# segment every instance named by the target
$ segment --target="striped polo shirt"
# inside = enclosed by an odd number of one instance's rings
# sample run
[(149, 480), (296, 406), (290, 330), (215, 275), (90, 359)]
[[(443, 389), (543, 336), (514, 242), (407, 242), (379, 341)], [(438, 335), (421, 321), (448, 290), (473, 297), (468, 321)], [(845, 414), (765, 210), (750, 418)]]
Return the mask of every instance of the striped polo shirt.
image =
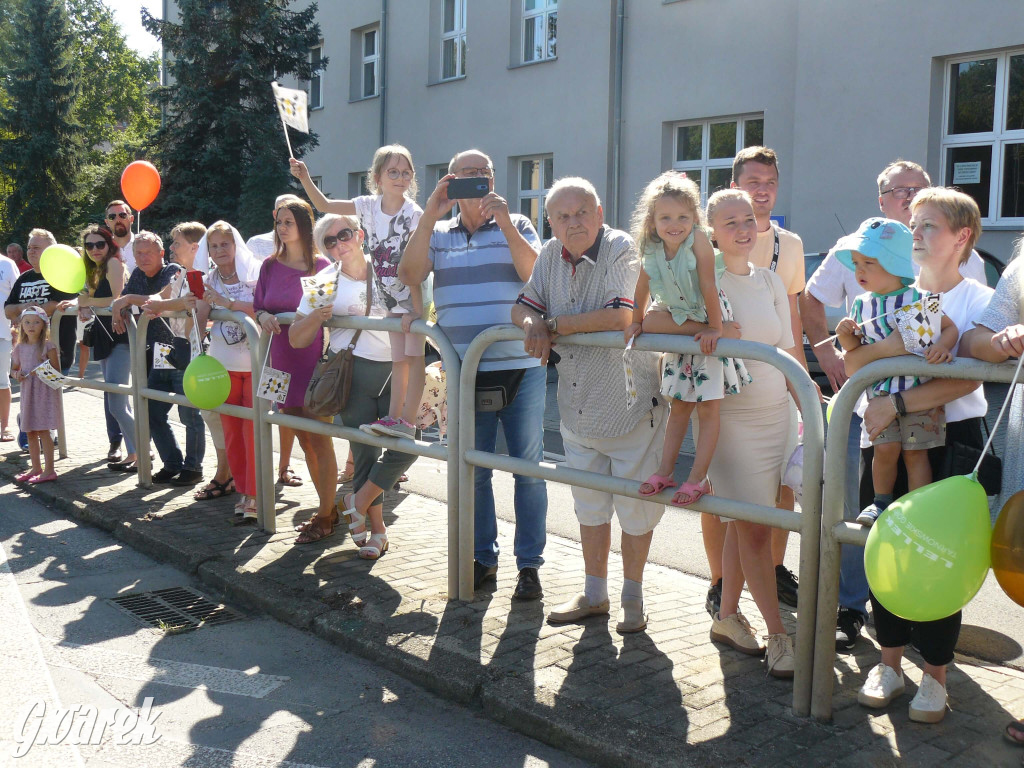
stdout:
[[(492, 218), (470, 234), (462, 224), (460, 216), (436, 223), (431, 236), (429, 254), (434, 274), (433, 292), (439, 325), (448, 337), (461, 359), (475, 337), (492, 326), (511, 323), (511, 310), (523, 288), (523, 282), (516, 271), (506, 238)], [(480, 364), (480, 370), (505, 370), (538, 367), (539, 359), (526, 355), (522, 341), (508, 341), (491, 344), (485, 351)], [(540, 239), (528, 217), (512, 213), (511, 219), (514, 226), (536, 251), (540, 249)]]
[[(883, 340), (892, 334), (900, 334), (893, 312), (899, 308), (921, 300), (924, 295), (916, 287), (909, 287), (892, 293), (882, 294), (869, 292), (862, 294), (855, 299), (851, 310), (851, 318), (862, 327), (864, 334), (861, 341), (866, 344), (876, 343)], [(877, 382), (872, 386), (871, 397), (905, 391), (928, 380), (914, 376), (894, 376)]]

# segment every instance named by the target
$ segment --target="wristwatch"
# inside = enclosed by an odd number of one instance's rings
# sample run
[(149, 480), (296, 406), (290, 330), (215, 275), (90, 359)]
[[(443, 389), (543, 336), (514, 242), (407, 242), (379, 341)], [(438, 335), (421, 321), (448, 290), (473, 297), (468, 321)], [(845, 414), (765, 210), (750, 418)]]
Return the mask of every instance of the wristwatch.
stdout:
[(550, 317), (545, 320), (545, 323), (548, 330), (553, 333), (557, 333), (558, 318), (557, 317)]

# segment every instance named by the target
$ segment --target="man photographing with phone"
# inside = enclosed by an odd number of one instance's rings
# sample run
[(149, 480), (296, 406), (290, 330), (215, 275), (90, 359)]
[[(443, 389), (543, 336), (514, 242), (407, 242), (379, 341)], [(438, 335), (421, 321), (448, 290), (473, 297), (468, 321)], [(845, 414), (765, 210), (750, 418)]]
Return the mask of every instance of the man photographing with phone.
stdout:
[[(457, 153), (449, 163), (449, 174), (442, 178), (423, 207), (423, 213), (401, 259), (397, 277), (407, 285), (418, 285), (434, 272), (434, 299), (439, 323), (461, 357), (477, 335), (491, 326), (511, 323), (511, 311), (531, 274), (542, 243), (528, 218), (509, 212), (507, 201), (493, 190), (493, 165), (489, 157), (476, 149)], [(496, 410), (476, 410), (476, 450), (495, 451), (498, 422), (502, 424), (510, 456), (540, 462), (543, 454), (543, 420), (546, 392), (546, 372), (540, 361), (526, 354), (520, 341), (507, 341), (489, 345), (482, 358), (477, 383), (478, 391), (486, 383)], [(519, 574), (513, 597), (526, 600), (539, 599), (543, 594), (538, 574), (546, 539), (547, 494), (543, 479), (515, 475), (515, 552)], [(474, 589), (496, 578), (498, 557), (497, 526), (490, 470), (475, 469)], [(443, 219), (457, 203), (460, 211), (451, 219)]]

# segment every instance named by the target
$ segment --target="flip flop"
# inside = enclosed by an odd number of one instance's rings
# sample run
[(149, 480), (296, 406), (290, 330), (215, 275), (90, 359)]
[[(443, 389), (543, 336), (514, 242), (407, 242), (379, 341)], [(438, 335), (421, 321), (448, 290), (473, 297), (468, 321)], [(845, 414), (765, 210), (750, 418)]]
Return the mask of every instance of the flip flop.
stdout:
[(649, 492), (640, 491), (641, 495), (648, 496), (655, 495), (668, 488), (675, 488), (677, 485), (671, 475), (662, 476), (654, 473), (643, 483), (650, 486), (654, 489)]
[(709, 480), (706, 478), (699, 483), (684, 482), (676, 493), (672, 497), (671, 504), (678, 507), (686, 507), (697, 502), (701, 497), (712, 493), (711, 485)]

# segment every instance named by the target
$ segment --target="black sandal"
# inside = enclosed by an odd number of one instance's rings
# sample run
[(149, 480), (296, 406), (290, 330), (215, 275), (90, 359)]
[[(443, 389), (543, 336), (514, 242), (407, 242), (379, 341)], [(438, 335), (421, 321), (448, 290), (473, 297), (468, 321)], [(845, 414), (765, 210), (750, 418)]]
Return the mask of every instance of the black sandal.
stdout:
[(194, 500), (201, 501), (208, 500), (230, 495), (234, 493), (233, 478), (228, 478), (225, 482), (221, 483), (212, 478), (207, 486), (201, 489), (194, 494)]

